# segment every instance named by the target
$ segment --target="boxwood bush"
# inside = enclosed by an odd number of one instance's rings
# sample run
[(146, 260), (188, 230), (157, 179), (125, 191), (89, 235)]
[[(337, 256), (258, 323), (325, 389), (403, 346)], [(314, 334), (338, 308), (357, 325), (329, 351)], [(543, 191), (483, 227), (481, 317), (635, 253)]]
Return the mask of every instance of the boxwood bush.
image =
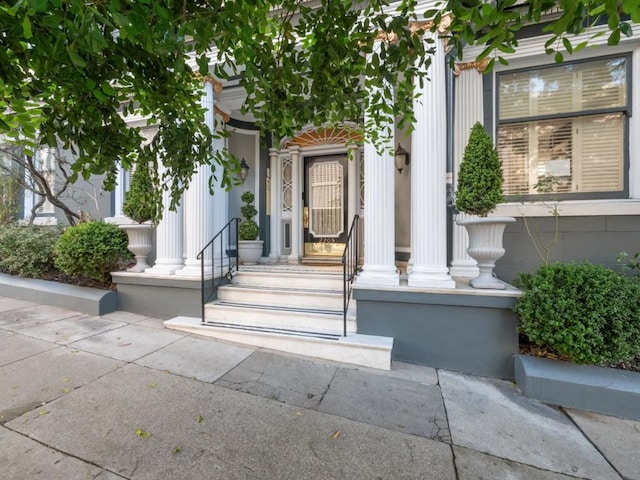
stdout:
[(125, 232), (114, 225), (96, 221), (84, 223), (67, 228), (55, 245), (55, 266), (68, 275), (81, 275), (97, 281), (105, 282), (110, 279), (110, 272), (118, 269), (121, 262), (131, 257), (127, 249), (128, 240)]
[(602, 365), (630, 360), (640, 354), (640, 283), (608, 268), (586, 262), (581, 264), (554, 264), (541, 267), (533, 274), (521, 275), (517, 283), (524, 292), (514, 308), (519, 317), (519, 330), (525, 337), (538, 346), (546, 347), (579, 363)]
[(54, 269), (53, 253), (56, 242), (60, 236), (61, 232), (60, 228), (49, 226), (34, 226), (0, 225), (0, 271), (8, 274), (39, 278), (45, 273)]

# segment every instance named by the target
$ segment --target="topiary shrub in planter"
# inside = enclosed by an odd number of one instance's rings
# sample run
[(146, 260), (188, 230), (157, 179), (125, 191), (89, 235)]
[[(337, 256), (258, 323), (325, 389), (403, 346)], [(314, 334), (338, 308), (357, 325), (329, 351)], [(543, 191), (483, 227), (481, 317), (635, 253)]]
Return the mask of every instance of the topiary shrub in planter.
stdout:
[(62, 232), (59, 228), (48, 226), (30, 226), (2, 225), (0, 229), (0, 271), (13, 275), (19, 275), (25, 277), (41, 278), (45, 273), (54, 269), (54, 259), (53, 255), (54, 247)]
[(137, 224), (124, 224), (120, 226), (128, 234), (128, 250), (135, 254), (136, 264), (127, 270), (133, 272), (144, 272), (148, 267), (147, 258), (153, 247), (153, 235), (154, 225), (146, 222), (157, 220), (157, 204), (155, 200), (155, 188), (150, 173), (148, 162), (144, 161), (138, 163), (131, 180), (130, 189), (126, 192), (123, 207), (123, 213)]
[(506, 285), (493, 276), (493, 271), (496, 261), (505, 254), (502, 241), (503, 233), (507, 223), (516, 222), (513, 217), (486, 217), (504, 198), (502, 187), (503, 181), (502, 165), (496, 147), (480, 122), (476, 122), (472, 128), (458, 174), (455, 206), (457, 210), (472, 216), (457, 221), (458, 225), (464, 226), (469, 234), (469, 245), (467, 252), (478, 264), (479, 276), (469, 282), (474, 288), (497, 289), (504, 289)]
[(263, 240), (257, 240), (260, 234), (260, 229), (257, 223), (252, 219), (256, 216), (257, 212), (254, 206), (254, 192), (247, 191), (242, 194), (241, 199), (244, 203), (240, 210), (244, 219), (240, 224), (238, 228), (238, 253), (241, 264), (256, 264), (262, 255), (263, 245)]
[(602, 266), (586, 262), (581, 264), (559, 263), (540, 267), (534, 274), (520, 274), (517, 283), (523, 291), (514, 308), (519, 317), (519, 331), (533, 344), (547, 348), (577, 363), (596, 365), (604, 365), (629, 360), (640, 354), (640, 283)]
[(54, 252), (55, 258), (55, 266), (68, 275), (81, 275), (103, 283), (110, 279), (110, 272), (119, 269), (121, 262), (132, 257), (127, 249), (127, 236), (125, 232), (114, 225), (101, 222), (87, 222), (66, 229), (56, 244)]

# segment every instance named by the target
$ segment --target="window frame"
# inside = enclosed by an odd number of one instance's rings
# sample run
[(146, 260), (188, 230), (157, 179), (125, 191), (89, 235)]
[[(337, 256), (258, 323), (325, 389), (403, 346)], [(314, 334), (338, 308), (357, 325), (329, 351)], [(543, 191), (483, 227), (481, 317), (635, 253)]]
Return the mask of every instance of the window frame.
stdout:
[[(621, 190), (602, 192), (558, 192), (534, 194), (529, 193), (505, 195), (505, 202), (521, 202), (579, 200), (620, 199), (628, 199), (630, 195), (630, 173), (630, 119), (632, 115), (633, 97), (633, 67), (632, 51), (579, 59), (568, 61), (561, 64), (551, 63), (536, 64), (517, 68), (506, 68), (495, 72), (491, 77), (493, 85), (492, 91), (493, 119), (493, 130), (494, 140), (497, 145), (498, 128), (503, 125), (561, 119), (572, 119), (591, 116), (618, 113), (622, 114), (623, 126), (622, 130), (624, 143), (622, 151), (623, 157), (622, 162), (623, 186)], [(499, 93), (501, 76), (515, 73), (545, 70), (568, 65), (572, 65), (617, 59), (625, 59), (626, 102), (625, 106), (596, 109), (556, 114), (538, 115), (500, 120), (500, 112)]]

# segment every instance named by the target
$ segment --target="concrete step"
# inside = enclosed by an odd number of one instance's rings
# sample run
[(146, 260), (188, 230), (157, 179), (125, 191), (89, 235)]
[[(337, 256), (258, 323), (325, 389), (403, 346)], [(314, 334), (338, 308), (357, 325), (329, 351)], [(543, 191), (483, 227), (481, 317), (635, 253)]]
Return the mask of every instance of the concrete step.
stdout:
[(247, 267), (241, 267), (240, 271), (234, 273), (233, 284), (242, 285), (261, 286), (279, 288), (289, 288), (293, 287), (303, 289), (335, 290), (339, 291), (343, 291), (343, 274), (337, 271), (330, 273), (317, 273), (312, 270), (308, 272), (304, 273), (293, 271), (288, 271), (276, 270), (272, 271), (264, 270), (252, 270)]
[(165, 327), (170, 329), (207, 336), (227, 341), (303, 355), (329, 360), (336, 361), (385, 370), (390, 370), (393, 338), (353, 334), (345, 337), (325, 333), (319, 334), (315, 332), (284, 329), (278, 329), (244, 325), (222, 325), (215, 323), (203, 324), (199, 318), (189, 317), (176, 317), (165, 322)]
[[(232, 325), (253, 326), (264, 328), (287, 329), (321, 333), (326, 332), (338, 334), (343, 333), (343, 310), (317, 309), (287, 306), (235, 303), (218, 300), (205, 305), (205, 320), (211, 323)], [(347, 316), (347, 331), (354, 334), (357, 330), (355, 306), (350, 306)]]
[(335, 310), (343, 310), (343, 290), (328, 290), (297, 288), (287, 288), (264, 286), (256, 286), (236, 283), (222, 286), (218, 290), (217, 297), (219, 301), (226, 303), (297, 307), (314, 309)]

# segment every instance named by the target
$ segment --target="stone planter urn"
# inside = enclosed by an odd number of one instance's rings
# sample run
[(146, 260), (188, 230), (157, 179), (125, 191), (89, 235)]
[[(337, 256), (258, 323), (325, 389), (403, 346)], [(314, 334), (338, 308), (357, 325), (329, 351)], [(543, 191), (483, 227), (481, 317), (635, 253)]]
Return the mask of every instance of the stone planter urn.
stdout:
[(515, 218), (511, 217), (472, 217), (456, 221), (457, 224), (465, 227), (468, 233), (469, 239), (469, 245), (467, 252), (471, 258), (477, 261), (479, 270), (479, 276), (469, 282), (472, 287), (482, 289), (506, 289), (505, 283), (499, 280), (494, 276), (493, 271), (496, 261), (504, 255), (505, 251), (503, 247), (503, 234), (507, 224), (515, 222)]
[(240, 263), (244, 265), (256, 265), (261, 257), (263, 249), (263, 240), (240, 240), (238, 243), (238, 254)]
[(134, 254), (137, 263), (126, 271), (140, 273), (151, 267), (147, 263), (147, 258), (153, 247), (153, 234), (155, 225), (148, 223), (142, 224), (130, 224), (120, 225), (120, 228), (126, 231), (129, 239), (128, 250)]

